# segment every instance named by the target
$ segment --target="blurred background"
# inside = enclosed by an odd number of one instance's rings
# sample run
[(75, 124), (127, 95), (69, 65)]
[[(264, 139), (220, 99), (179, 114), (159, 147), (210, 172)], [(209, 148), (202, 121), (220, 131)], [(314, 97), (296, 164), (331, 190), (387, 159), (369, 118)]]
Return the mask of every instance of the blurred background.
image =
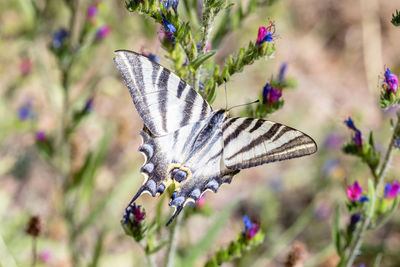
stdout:
[[(71, 24), (67, 1), (29, 1), (19, 0), (0, 3), (0, 230), (0, 262), (5, 266), (30, 266), (32, 238), (25, 233), (26, 225), (32, 215), (40, 216), (42, 224), (37, 244), (38, 266), (72, 266), (68, 247), (71, 242), (65, 210), (73, 210), (73, 218), (86, 222), (85, 229), (76, 242), (83, 264), (87, 264), (101, 237), (103, 249), (98, 266), (145, 266), (144, 254), (139, 245), (123, 233), (120, 223), (126, 205), (144, 180), (139, 172), (144, 159), (137, 149), (141, 142), (139, 134), (143, 124), (113, 63), (114, 50), (125, 49), (158, 55), (162, 65), (169, 66), (170, 62), (164, 58), (158, 35), (160, 29), (150, 20), (126, 10), (124, 1), (101, 1), (93, 28), (88, 30), (87, 38), (92, 38), (91, 46), (83, 47), (70, 72), (69, 85), (71, 108), (87, 112), (71, 136), (70, 162), (73, 174), (77, 174), (85, 164), (96, 165), (78, 200), (65, 194), (64, 182), (55, 167), (46, 160), (52, 153), (37, 145), (38, 140), (56, 138), (63, 109), (63, 72), (59, 66), (69, 66), (54, 51), (61, 30)], [(267, 118), (301, 130), (314, 138), (320, 150), (312, 156), (262, 166), (241, 171), (229, 185), (223, 185), (217, 194), (207, 193), (204, 201), (213, 210), (210, 216), (192, 215), (181, 229), (179, 249), (199, 241), (216, 216), (233, 201), (238, 201), (225, 226), (219, 232), (211, 248), (199, 261), (199, 267), (219, 247), (224, 247), (243, 230), (242, 216), (246, 214), (260, 221), (266, 240), (262, 246), (231, 266), (282, 266), (293, 244), (300, 244), (305, 253), (305, 266), (336, 266), (338, 259), (331, 238), (333, 213), (337, 205), (345, 211), (346, 187), (357, 179), (364, 187), (370, 172), (359, 160), (342, 154), (341, 147), (351, 137), (343, 122), (350, 114), (366, 138), (370, 130), (374, 130), (378, 149), (384, 150), (388, 143), (390, 133), (389, 120), (395, 113), (394, 108), (382, 111), (379, 106), (380, 85), (386, 65), (394, 73), (400, 73), (400, 31), (389, 22), (399, 2), (389, 0), (333, 1), (281, 0), (259, 6), (256, 11), (245, 18), (240, 26), (222, 40), (215, 57), (218, 64), (223, 64), (226, 57), (257, 38), (258, 27), (265, 24), (268, 18), (275, 21), (278, 37), (275, 41), (276, 52), (272, 58), (259, 60), (232, 77), (227, 85), (229, 106), (255, 100), (270, 77), (277, 74), (283, 61), (288, 64), (287, 75), (297, 81), (297, 89), (284, 91), (285, 107)], [(398, 212), (388, 224), (372, 235), (367, 235), (362, 257), (357, 262), (371, 265), (377, 251), (385, 251), (382, 266), (400, 266), (400, 216)], [(157, 199), (144, 194), (137, 202), (145, 208), (147, 217), (154, 218)], [(90, 1), (80, 0), (77, 11), (77, 27), (86, 21)], [(389, 181), (399, 179), (399, 159), (395, 158), (388, 176)], [(214, 109), (226, 107), (222, 85), (213, 105)], [(342, 216), (341, 224), (347, 224), (350, 217)], [(69, 203), (79, 204), (76, 209), (66, 207)], [(103, 35), (99, 36), (98, 29), (105, 26)], [(88, 152), (93, 154), (89, 164), (87, 160)], [(163, 208), (167, 214), (170, 208), (165, 203)], [(40, 17), (35, 16), (35, 10), (41, 10)]]

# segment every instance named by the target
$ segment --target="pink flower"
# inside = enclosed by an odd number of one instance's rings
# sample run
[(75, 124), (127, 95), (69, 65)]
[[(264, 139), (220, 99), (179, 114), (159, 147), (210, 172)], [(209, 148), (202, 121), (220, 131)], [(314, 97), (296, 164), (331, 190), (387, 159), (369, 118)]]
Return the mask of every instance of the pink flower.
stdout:
[(205, 203), (205, 194), (203, 194), (198, 200), (196, 203), (196, 208), (202, 208)]
[(19, 66), (20, 72), (22, 76), (26, 76), (30, 74), (32, 67), (32, 63), (30, 59), (28, 58), (23, 58), (20, 62)]
[(52, 256), (50, 251), (46, 250), (42, 251), (39, 254), (39, 258), (42, 262), (46, 262), (50, 261), (51, 257)]
[(396, 197), (400, 192), (400, 184), (396, 181), (392, 183), (393, 184), (388, 183), (385, 185), (384, 196), (385, 198), (392, 199), (396, 198)]
[(99, 27), (96, 33), (96, 39), (101, 40), (107, 37), (111, 32), (111, 27), (107, 25), (106, 25)]
[(396, 75), (390, 72), (389, 68), (387, 68), (387, 69), (384, 76), (385, 76), (385, 80), (382, 82), (386, 83), (387, 89), (387, 90), (393, 92), (395, 95), (399, 86), (398, 79), (398, 78)]
[(347, 197), (351, 200), (356, 201), (354, 200), (359, 200), (361, 198), (363, 190), (362, 187), (361, 188), (356, 180), (352, 186), (348, 186), (347, 189)]
[(256, 45), (259, 46), (265, 42), (271, 42), (274, 38), (275, 29), (275, 25), (273, 22), (269, 21), (269, 25), (267, 27), (263, 26), (259, 27), (257, 38)]

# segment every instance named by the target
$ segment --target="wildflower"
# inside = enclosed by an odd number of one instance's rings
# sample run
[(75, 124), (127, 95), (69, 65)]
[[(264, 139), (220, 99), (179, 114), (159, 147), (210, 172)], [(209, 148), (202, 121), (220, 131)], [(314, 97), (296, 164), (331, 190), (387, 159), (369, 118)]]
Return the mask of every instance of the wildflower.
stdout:
[(156, 63), (159, 63), (159, 56), (156, 55), (151, 53), (145, 54), (147, 53), (142, 52), (142, 55), (146, 57), (152, 61)]
[(141, 211), (141, 207), (139, 204), (137, 207), (135, 203), (134, 203), (130, 205), (125, 209), (125, 213), (123, 217), (123, 223), (125, 224), (132, 223), (131, 219), (132, 215), (133, 217), (134, 222), (139, 223), (144, 220), (145, 216), (145, 210)]
[(160, 3), (162, 3), (164, 7), (164, 9), (168, 11), (171, 7), (173, 8), (175, 13), (177, 13), (177, 9), (179, 2), (179, 0), (160, 0)]
[(257, 39), (256, 43), (257, 47), (266, 42), (270, 42), (274, 39), (275, 29), (275, 25), (273, 22), (269, 21), (269, 25), (267, 27), (263, 26), (259, 27)]
[(196, 203), (196, 208), (202, 208), (204, 206), (205, 202), (205, 194), (203, 194), (198, 200)]
[(46, 263), (46, 262), (50, 261), (52, 255), (50, 251), (46, 250), (42, 251), (39, 254), (39, 258), (42, 262)]
[(46, 136), (45, 132), (41, 131), (37, 131), (36, 134), (36, 140), (40, 142), (44, 142), (46, 140)]
[(107, 25), (102, 25), (104, 26), (99, 27), (96, 33), (96, 36), (95, 36), (97, 40), (101, 40), (107, 37), (111, 32), (111, 27)]
[(370, 201), (369, 197), (368, 197), (364, 195), (365, 196), (361, 196), (359, 200), (360, 204), (361, 203), (369, 202)]
[(264, 86), (263, 91), (263, 104), (272, 104), (278, 101), (279, 99), (282, 95), (282, 89), (280, 88), (275, 88), (269, 85), (271, 84), (268, 83)]
[(330, 133), (326, 138), (324, 144), (327, 148), (336, 149), (342, 147), (344, 141), (344, 137), (341, 135), (337, 133)]
[(283, 83), (285, 80), (285, 74), (287, 67), (287, 63), (282, 63), (281, 67), (280, 68), (278, 79), (280, 83)]
[(132, 237), (137, 241), (139, 241), (144, 238), (144, 233), (146, 229), (146, 227), (144, 227), (144, 219), (146, 214), (144, 210), (141, 209), (141, 206), (136, 206), (136, 204), (132, 203), (125, 209), (125, 213), (121, 221), (122, 226), (126, 234)]
[(400, 184), (396, 181), (392, 183), (386, 183), (384, 190), (384, 197), (389, 199), (393, 199), (394, 198), (399, 194), (400, 194)]
[(94, 99), (95, 98), (91, 97), (86, 101), (84, 108), (83, 107), (83, 112), (88, 113), (92, 110), (93, 106), (93, 103)]
[(354, 200), (359, 200), (361, 198), (363, 190), (362, 187), (361, 188), (356, 180), (352, 186), (348, 186), (347, 189), (347, 197), (351, 200), (356, 201)]
[(244, 223), (245, 227), (245, 231), (242, 233), (246, 238), (248, 240), (252, 239), (259, 231), (260, 229), (260, 225), (256, 223), (251, 222), (251, 221), (247, 215), (246, 214), (243, 218)]
[(54, 33), (53, 32), (53, 37), (52, 42), (53, 48), (57, 49), (61, 47), (64, 43), (64, 42), (69, 35), (69, 33), (66, 29), (62, 28), (59, 29), (59, 30)]
[(168, 32), (172, 34), (176, 31), (176, 29), (173, 24), (169, 22), (162, 12), (160, 10), (160, 13), (163, 19), (164, 29), (165, 33), (169, 33)]
[(88, 8), (87, 13), (87, 17), (89, 20), (93, 20), (96, 16), (98, 14), (98, 10), (97, 5), (90, 5)]
[[(209, 42), (208, 41), (205, 47), (205, 52), (209, 52), (211, 49), (211, 43)], [(201, 46), (201, 42), (199, 42), (196, 44), (197, 52), (200, 52)]]
[(30, 101), (26, 101), (18, 110), (18, 116), (20, 121), (24, 121), (28, 119), (34, 119), (35, 115), (33, 111), (31, 102)]
[(23, 58), (22, 58), (19, 65), (19, 69), (22, 76), (26, 76), (30, 74), (32, 67), (32, 63), (30, 59), (26, 57), (25, 57)]
[(40, 219), (39, 216), (31, 216), (30, 220), (29, 221), (25, 230), (25, 232), (33, 237), (37, 237), (40, 235), (42, 228), (42, 224)]
[(385, 74), (384, 73), (385, 79), (382, 81), (387, 85), (385, 85), (388, 91), (390, 91), (394, 94), (396, 94), (398, 87), (399, 87), (398, 78), (396, 75), (390, 72), (389, 68), (387, 68)]
[(360, 130), (355, 127), (353, 120), (352, 120), (350, 116), (345, 122), (348, 128), (354, 131), (354, 136), (352, 138), (353, 142), (357, 145), (355, 146), (361, 147), (362, 145), (362, 134)]
[(355, 226), (361, 219), (361, 214), (359, 213), (355, 213), (351, 215), (350, 220), (350, 227), (355, 227)]

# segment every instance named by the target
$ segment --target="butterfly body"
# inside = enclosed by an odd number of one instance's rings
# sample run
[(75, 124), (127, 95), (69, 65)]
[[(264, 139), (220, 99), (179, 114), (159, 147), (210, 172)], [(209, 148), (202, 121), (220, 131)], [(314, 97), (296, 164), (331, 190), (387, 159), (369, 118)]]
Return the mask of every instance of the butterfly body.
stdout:
[(175, 191), (169, 204), (177, 209), (168, 223), (174, 219), (188, 202), (196, 202), (206, 190), (216, 192), (222, 183), (230, 183), (233, 176), (243, 169), (275, 161), (298, 157), (314, 153), (316, 149), (316, 144), (309, 136), (288, 126), (266, 120), (247, 118), (229, 118), (227, 112), (223, 110), (213, 111), (206, 101), (193, 89), (177, 76), (161, 66), (134, 52), (121, 50), (116, 51), (117, 55), (114, 60), (125, 81), (137, 110), (145, 125), (144, 130), (140, 133), (143, 139), (143, 144), (138, 150), (145, 154), (146, 160), (140, 171), (145, 175), (145, 181), (132, 200), (133, 201), (143, 193), (147, 192), (154, 196), (162, 194), (171, 183), (175, 183)]

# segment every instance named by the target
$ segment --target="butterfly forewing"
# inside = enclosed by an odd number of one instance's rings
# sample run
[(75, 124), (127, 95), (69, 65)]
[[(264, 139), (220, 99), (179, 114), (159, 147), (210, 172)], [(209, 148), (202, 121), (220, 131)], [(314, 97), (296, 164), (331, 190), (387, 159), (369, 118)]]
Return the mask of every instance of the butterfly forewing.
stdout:
[(121, 73), (126, 84), (130, 92), (131, 96), (140, 116), (151, 133), (158, 136), (171, 133), (186, 125), (198, 122), (209, 117), (212, 110), (206, 101), (193, 89), (176, 75), (167, 69), (143, 56), (130, 51), (120, 50), (116, 52), (114, 60), (117, 67)]
[(277, 123), (261, 119), (241, 118), (227, 119), (223, 127), (224, 150), (223, 154), (225, 165), (230, 169), (241, 169), (248, 168), (271, 162), (284, 160), (308, 155), (316, 152), (317, 147), (313, 139), (301, 132), (290, 127)]

